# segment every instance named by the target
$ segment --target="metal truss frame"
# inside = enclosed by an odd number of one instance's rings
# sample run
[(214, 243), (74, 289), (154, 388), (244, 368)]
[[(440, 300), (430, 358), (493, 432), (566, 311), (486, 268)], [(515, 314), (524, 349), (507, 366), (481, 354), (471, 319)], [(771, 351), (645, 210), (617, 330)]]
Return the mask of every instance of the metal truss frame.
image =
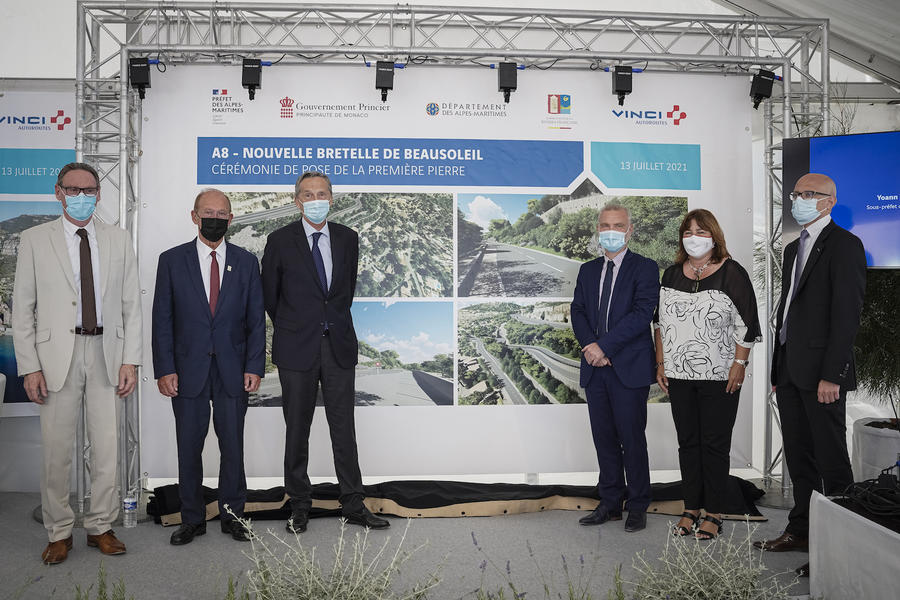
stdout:
[[(774, 272), (781, 257), (777, 253), (781, 227), (774, 208), (782, 196), (780, 151), (782, 138), (828, 134), (830, 118), (828, 20), (816, 19), (650, 13), (618, 13), (574, 10), (392, 5), (172, 2), (81, 0), (77, 2), (76, 157), (97, 166), (106, 188), (115, 187), (119, 200), (118, 225), (131, 230), (137, 245), (137, 222), (140, 204), (141, 104), (127, 80), (129, 57), (146, 56), (167, 64), (240, 64), (243, 57), (255, 57), (281, 64), (358, 64), (375, 59), (392, 60), (411, 68), (454, 66), (486, 68), (499, 61), (515, 61), (526, 68), (598, 70), (621, 64), (656, 71), (720, 74), (745, 73), (760, 67), (776, 71), (784, 79), (765, 103), (766, 299), (769, 339), (774, 339)], [(139, 392), (129, 399), (122, 429), (122, 491), (141, 493)], [(781, 455), (772, 458), (774, 397), (766, 398), (764, 480), (770, 482)]]

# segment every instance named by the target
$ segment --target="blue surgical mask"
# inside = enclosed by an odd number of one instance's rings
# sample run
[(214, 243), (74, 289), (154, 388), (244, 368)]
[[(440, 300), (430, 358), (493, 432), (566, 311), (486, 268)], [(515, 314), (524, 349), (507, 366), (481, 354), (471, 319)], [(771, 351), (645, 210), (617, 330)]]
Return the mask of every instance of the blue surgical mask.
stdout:
[(814, 220), (819, 216), (821, 211), (817, 210), (817, 203), (821, 198), (804, 199), (799, 197), (793, 202), (791, 210), (792, 215), (799, 225), (803, 226)]
[(86, 196), (83, 192), (76, 196), (66, 196), (66, 213), (73, 219), (77, 221), (85, 221), (89, 219), (94, 212), (96, 204), (96, 195)]
[(302, 203), (303, 205), (303, 214), (309, 221), (315, 224), (320, 224), (325, 221), (327, 215), (330, 209), (330, 202), (327, 200), (311, 200)]
[(626, 236), (624, 232), (612, 230), (606, 230), (598, 233), (598, 240), (600, 245), (605, 251), (612, 252), (617, 252), (626, 245)]

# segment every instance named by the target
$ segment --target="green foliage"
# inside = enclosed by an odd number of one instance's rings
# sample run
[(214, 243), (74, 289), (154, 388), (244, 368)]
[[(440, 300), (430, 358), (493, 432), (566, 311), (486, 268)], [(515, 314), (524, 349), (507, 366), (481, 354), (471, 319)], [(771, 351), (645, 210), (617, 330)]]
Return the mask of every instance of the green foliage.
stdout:
[(855, 342), (855, 352), (859, 382), (870, 392), (883, 401), (891, 403), (896, 413), (900, 397), (900, 314), (897, 308), (897, 301), (900, 296), (900, 269), (869, 269), (867, 273), (866, 292), (859, 330)]
[(126, 585), (121, 578), (114, 584), (111, 596), (108, 590), (105, 568), (101, 561), (98, 570), (98, 575), (96, 585), (96, 591), (93, 597), (91, 595), (91, 590), (95, 588), (93, 583), (86, 590), (82, 590), (80, 586), (76, 584), (75, 593), (75, 600), (107, 600), (134, 600), (134, 596), (127, 596)]
[(333, 548), (333, 566), (324, 570), (315, 556), (315, 548), (309, 550), (302, 545), (299, 533), (292, 539), (286, 540), (271, 532), (265, 538), (255, 532), (248, 522), (242, 520), (250, 532), (251, 548), (247, 555), (253, 566), (247, 573), (249, 592), (256, 600), (419, 600), (427, 598), (427, 593), (438, 585), (440, 580), (436, 571), (428, 574), (407, 589), (397, 591), (397, 576), (402, 566), (420, 546), (409, 552), (402, 550), (409, 524), (396, 548), (392, 551), (388, 548), (390, 537), (379, 547), (373, 547), (368, 539), (368, 529), (353, 536), (352, 540), (347, 540), (346, 525), (342, 521), (340, 535)]
[(461, 210), (457, 209), (458, 252), (460, 256), (467, 256), (475, 252), (482, 243), (483, 240), (481, 228), (473, 223), (466, 220)]
[(660, 600), (688, 598), (695, 600), (787, 600), (788, 591), (797, 581), (796, 576), (788, 586), (779, 581), (779, 574), (769, 575), (762, 559), (763, 552), (752, 547), (752, 531), (748, 521), (746, 538), (734, 542), (734, 529), (728, 537), (723, 535), (712, 542), (702, 542), (691, 537), (675, 537), (668, 535), (666, 545), (657, 561), (648, 561), (643, 551), (637, 554), (634, 560), (634, 568), (637, 573), (637, 581), (629, 583), (630, 591), (627, 597), (637, 600)]
[(431, 360), (423, 361), (420, 365), (420, 369), (427, 372), (438, 373), (443, 377), (448, 378), (453, 376), (453, 359), (452, 355), (444, 354), (438, 354)]

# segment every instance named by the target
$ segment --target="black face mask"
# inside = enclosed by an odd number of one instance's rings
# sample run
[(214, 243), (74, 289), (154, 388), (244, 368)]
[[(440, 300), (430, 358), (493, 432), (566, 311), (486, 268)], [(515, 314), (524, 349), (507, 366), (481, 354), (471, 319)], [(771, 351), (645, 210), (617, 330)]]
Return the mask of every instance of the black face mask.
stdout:
[(227, 230), (229, 221), (228, 219), (212, 218), (201, 218), (200, 233), (205, 239), (214, 242), (218, 242), (225, 234)]

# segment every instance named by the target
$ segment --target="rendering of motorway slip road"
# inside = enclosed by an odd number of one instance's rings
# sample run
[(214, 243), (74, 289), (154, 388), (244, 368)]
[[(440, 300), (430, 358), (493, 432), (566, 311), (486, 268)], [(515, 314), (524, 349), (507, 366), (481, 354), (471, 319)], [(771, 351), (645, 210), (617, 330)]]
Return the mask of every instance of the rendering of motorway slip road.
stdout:
[(510, 297), (568, 297), (572, 295), (582, 261), (574, 260), (540, 251), (488, 240), (482, 262), (473, 268), (477, 269), (469, 296)]

